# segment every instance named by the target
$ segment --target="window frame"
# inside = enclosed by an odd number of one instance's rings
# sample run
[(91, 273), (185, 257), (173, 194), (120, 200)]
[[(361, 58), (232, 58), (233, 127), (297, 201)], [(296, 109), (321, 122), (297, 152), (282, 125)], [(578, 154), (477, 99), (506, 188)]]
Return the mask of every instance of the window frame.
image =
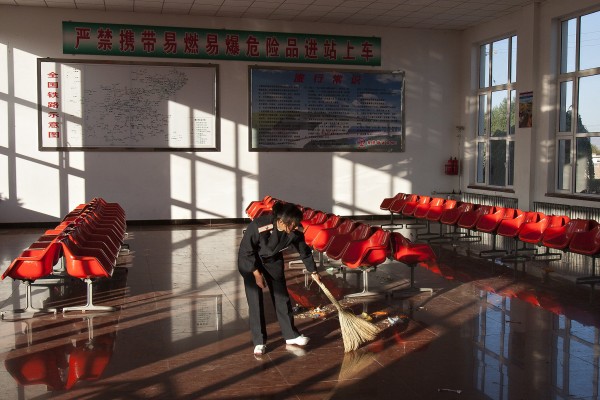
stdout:
[[(554, 140), (555, 148), (554, 157), (553, 190), (556, 194), (576, 196), (589, 196), (600, 197), (600, 193), (589, 193), (577, 192), (578, 169), (577, 154), (577, 143), (579, 138), (600, 138), (600, 131), (590, 132), (578, 132), (579, 106), (580, 79), (593, 76), (600, 76), (600, 66), (581, 70), (580, 66), (581, 28), (581, 19), (588, 15), (600, 12), (600, 10), (594, 10), (582, 14), (566, 16), (558, 21), (559, 44), (557, 61), (556, 94), (555, 136)], [(564, 33), (563, 24), (572, 20), (576, 21), (575, 33), (574, 66), (573, 71), (563, 72), (563, 65), (568, 66), (568, 60), (563, 59), (563, 47), (569, 44), (568, 40), (564, 41)], [(571, 117), (569, 130), (561, 131), (562, 105), (562, 90), (563, 84), (571, 82), (570, 95)], [(569, 142), (569, 164), (561, 163), (561, 141)], [(565, 171), (569, 174), (569, 183), (561, 185), (565, 188), (558, 186), (564, 181), (561, 177)]]
[[(475, 131), (474, 135), (475, 149), (479, 150), (483, 143), (483, 166), (480, 165), (479, 151), (476, 152), (473, 179), (474, 185), (492, 189), (498, 188), (510, 190), (514, 188), (514, 156), (511, 158), (511, 150), (513, 155), (516, 147), (515, 142), (517, 123), (517, 71), (512, 70), (518, 68), (514, 60), (518, 47), (518, 36), (514, 33), (510, 33), (497, 39), (485, 41), (478, 45), (477, 56), (478, 58), (476, 100), (477, 105)], [(506, 134), (502, 136), (494, 136), (491, 131), (492, 125), (492, 101), (493, 93), (506, 92), (507, 106)], [(508, 40), (508, 45), (506, 61), (506, 82), (497, 85), (493, 85), (494, 49), (494, 44), (504, 41)], [(492, 184), (493, 178), (491, 167), (493, 165), (491, 149), (494, 141), (505, 141), (504, 178), (504, 185), (498, 185), (496, 181)], [(486, 96), (485, 101), (485, 109), (483, 113), (483, 121), (481, 121), (482, 96)], [(483, 57), (483, 49), (489, 49), (489, 57)], [(483, 171), (483, 181), (479, 180), (481, 167)], [(484, 128), (483, 135), (480, 131), (483, 122)], [(488, 68), (484, 76), (482, 68)], [(488, 86), (484, 86), (487, 80)]]

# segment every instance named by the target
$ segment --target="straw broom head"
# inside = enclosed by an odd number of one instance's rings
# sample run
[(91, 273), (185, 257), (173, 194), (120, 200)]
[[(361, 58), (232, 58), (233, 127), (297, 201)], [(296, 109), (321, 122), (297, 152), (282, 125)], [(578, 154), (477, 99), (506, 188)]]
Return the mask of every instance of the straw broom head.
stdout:
[(353, 351), (359, 348), (361, 344), (373, 340), (380, 333), (380, 329), (375, 325), (363, 319), (344, 309), (322, 282), (317, 281), (317, 282), (327, 297), (338, 310), (339, 318), (345, 352)]

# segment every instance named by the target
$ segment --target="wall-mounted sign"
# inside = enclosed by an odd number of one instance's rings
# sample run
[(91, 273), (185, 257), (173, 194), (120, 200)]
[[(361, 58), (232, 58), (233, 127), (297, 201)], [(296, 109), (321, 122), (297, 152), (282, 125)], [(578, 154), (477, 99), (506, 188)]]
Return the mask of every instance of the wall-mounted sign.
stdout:
[(218, 65), (178, 63), (174, 64), (56, 59), (38, 59), (39, 150), (102, 150), (106, 151), (125, 150), (152, 151), (218, 151), (220, 147), (218, 101), (217, 96)]
[(250, 67), (250, 106), (249, 139), (250, 151), (320, 151), (399, 152), (404, 151), (404, 124), (403, 111), (404, 73), (388, 71), (335, 70), (313, 69), (289, 69), (258, 67)]
[(63, 21), (63, 54), (74, 54), (200, 59), (231, 60), (261, 62), (363, 65), (376, 66), (381, 65), (381, 39), (377, 37), (364, 37), (293, 33), (187, 28), (176, 27), (71, 22)]

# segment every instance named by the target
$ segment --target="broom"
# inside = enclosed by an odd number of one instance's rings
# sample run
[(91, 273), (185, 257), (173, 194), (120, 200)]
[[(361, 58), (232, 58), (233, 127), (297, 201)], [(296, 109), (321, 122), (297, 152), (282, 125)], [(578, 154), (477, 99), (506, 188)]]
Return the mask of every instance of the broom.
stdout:
[(373, 340), (380, 333), (380, 329), (375, 325), (363, 319), (344, 309), (322, 282), (316, 281), (333, 305), (337, 308), (338, 312), (344, 347), (346, 353), (357, 349), (365, 342)]

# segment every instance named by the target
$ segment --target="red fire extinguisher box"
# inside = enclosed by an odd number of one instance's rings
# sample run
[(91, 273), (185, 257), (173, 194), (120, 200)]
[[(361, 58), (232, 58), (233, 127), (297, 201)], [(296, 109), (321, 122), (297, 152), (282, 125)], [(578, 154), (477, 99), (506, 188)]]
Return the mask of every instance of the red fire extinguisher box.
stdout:
[(446, 162), (445, 167), (445, 174), (448, 175), (458, 175), (458, 160), (455, 158), (451, 158)]

